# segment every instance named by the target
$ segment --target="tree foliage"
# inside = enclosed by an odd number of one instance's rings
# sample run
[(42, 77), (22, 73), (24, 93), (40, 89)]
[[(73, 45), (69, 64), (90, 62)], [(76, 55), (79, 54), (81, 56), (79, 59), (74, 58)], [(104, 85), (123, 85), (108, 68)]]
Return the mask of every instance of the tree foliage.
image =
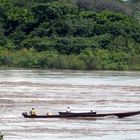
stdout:
[(140, 49), (140, 25), (138, 20), (133, 16), (134, 12), (132, 4), (136, 3), (136, 1), (131, 1), (125, 2), (121, 0), (70, 0), (19, 0), (0, 0), (0, 66), (29, 67), (47, 68), (90, 69), (133, 69), (130, 65), (135, 65), (137, 70), (140, 69), (139, 59)]

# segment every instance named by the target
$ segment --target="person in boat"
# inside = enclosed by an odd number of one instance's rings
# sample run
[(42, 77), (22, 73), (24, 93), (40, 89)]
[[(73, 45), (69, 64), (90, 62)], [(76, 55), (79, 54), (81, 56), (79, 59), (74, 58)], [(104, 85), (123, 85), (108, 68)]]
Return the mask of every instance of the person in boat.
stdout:
[(0, 133), (0, 140), (4, 140), (4, 136)]
[(67, 107), (66, 110), (66, 112), (71, 112), (70, 107)]
[(34, 108), (33, 107), (30, 111), (30, 115), (32, 116), (36, 116), (36, 112)]

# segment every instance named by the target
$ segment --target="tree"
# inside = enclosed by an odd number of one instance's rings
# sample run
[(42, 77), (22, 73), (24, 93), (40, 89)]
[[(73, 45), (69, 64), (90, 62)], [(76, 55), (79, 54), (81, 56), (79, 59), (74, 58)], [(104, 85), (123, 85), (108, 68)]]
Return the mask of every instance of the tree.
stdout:
[(69, 14), (76, 13), (77, 11), (77, 6), (74, 5), (70, 3), (65, 3), (64, 1), (64, 4), (62, 0), (62, 2), (60, 1), (58, 2), (53, 2), (44, 4), (40, 4), (36, 6), (32, 7), (32, 11), (35, 15), (35, 16), (38, 20), (43, 21), (48, 18), (49, 19), (55, 19), (59, 18), (64, 15)]

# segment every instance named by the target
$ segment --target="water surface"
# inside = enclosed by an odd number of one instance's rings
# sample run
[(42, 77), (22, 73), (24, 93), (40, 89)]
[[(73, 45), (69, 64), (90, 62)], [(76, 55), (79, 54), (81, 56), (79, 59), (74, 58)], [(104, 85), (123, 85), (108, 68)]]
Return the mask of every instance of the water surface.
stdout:
[(32, 119), (26, 119), (21, 116), (21, 113), (28, 111), (33, 107), (36, 109), (38, 114), (46, 114), (47, 112), (51, 112), (55, 114), (60, 111), (64, 111), (67, 106), (70, 106), (72, 111), (81, 111), (94, 110), (101, 113), (108, 112), (114, 112), (135, 111), (140, 110), (140, 72), (127, 72), (97, 71), (64, 71), (58, 70), (54, 71), (48, 70), (0, 70), (0, 130), (5, 136), (5, 140), (46, 140), (50, 139), (55, 140), (62, 140), (64, 139), (71, 140), (75, 139), (80, 140), (92, 140), (90, 139), (99, 140), (139, 140), (140, 136), (140, 115), (135, 116), (127, 118), (119, 119), (115, 117), (108, 117), (101, 119)]

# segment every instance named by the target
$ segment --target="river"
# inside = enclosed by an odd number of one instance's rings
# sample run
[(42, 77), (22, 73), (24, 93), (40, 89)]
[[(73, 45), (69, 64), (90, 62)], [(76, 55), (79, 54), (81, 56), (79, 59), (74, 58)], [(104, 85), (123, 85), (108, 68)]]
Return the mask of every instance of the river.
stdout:
[(94, 110), (100, 113), (110, 112), (116, 112), (135, 111), (140, 110), (140, 72), (112, 71), (72, 71), (68, 70), (64, 71), (60, 70), (0, 70), (0, 131), (4, 136), (4, 140), (51, 140), (94, 140), (139, 140), (140, 136), (140, 115), (130, 117), (121, 119), (114, 117), (107, 117), (100, 119), (53, 119), (31, 119), (23, 118), (21, 114), (23, 112), (27, 112), (33, 107), (36, 109), (38, 114), (45, 114), (49, 112), (56, 114), (60, 111), (64, 111), (68, 105), (74, 111), (83, 111)]

